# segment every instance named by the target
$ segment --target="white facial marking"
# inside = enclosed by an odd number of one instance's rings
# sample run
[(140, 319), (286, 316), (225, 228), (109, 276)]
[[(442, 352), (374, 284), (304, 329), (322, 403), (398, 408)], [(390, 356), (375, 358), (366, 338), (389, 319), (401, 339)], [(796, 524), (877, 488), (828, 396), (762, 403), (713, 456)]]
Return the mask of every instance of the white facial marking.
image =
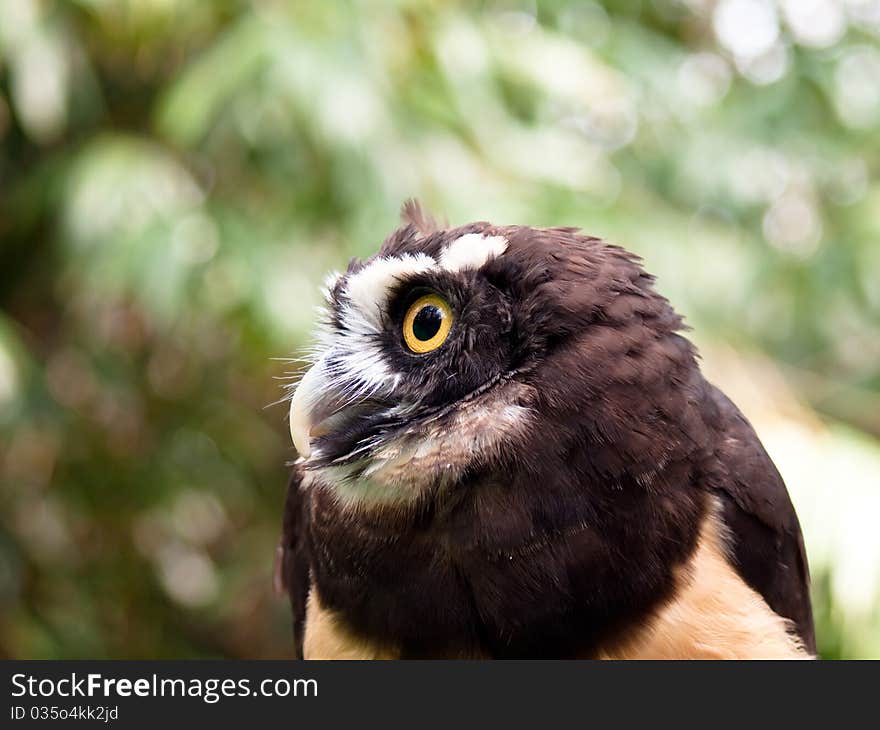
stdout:
[(341, 272), (335, 271), (331, 271), (325, 276), (322, 293), (327, 300), (342, 276)]
[[(352, 403), (383, 391), (392, 391), (401, 377), (390, 370), (385, 362), (380, 342), (376, 338), (383, 330), (383, 321), (392, 287), (402, 279), (422, 273), (436, 267), (434, 259), (423, 254), (376, 259), (345, 281), (345, 295), (341, 300), (340, 318), (345, 325), (341, 331), (330, 325), (318, 328), (318, 354), (325, 364), (329, 386), (338, 388), (342, 386), (343, 394), (351, 398)], [(331, 274), (325, 282), (325, 297), (337, 285), (339, 276)]]
[(451, 272), (461, 271), (468, 268), (477, 269), (481, 267), (492, 258), (502, 255), (507, 249), (508, 241), (500, 236), (492, 236), (488, 237), (475, 233), (464, 235), (453, 241), (445, 248), (441, 255), (440, 262), (441, 267)]
[(401, 279), (423, 273), (435, 267), (436, 261), (425, 254), (407, 255), (377, 259), (349, 278), (346, 285), (346, 291), (351, 302), (361, 315), (377, 327), (381, 326), (382, 316), (390, 289)]

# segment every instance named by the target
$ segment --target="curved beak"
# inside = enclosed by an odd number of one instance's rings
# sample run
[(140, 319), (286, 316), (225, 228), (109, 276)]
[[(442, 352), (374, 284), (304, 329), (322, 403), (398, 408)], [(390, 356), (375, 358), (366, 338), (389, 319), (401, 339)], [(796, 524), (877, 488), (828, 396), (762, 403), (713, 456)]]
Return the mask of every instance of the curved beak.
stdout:
[(310, 443), (316, 423), (319, 423), (323, 416), (329, 415), (320, 407), (322, 396), (326, 395), (328, 382), (323, 359), (311, 367), (300, 382), (292, 398), (289, 416), (289, 424), (291, 436), (294, 445), (302, 457), (308, 458), (311, 453)]
[(351, 427), (356, 422), (382, 410), (387, 404), (374, 396), (358, 395), (346, 386), (346, 380), (335, 377), (325, 355), (307, 371), (294, 392), (289, 413), (289, 428), (294, 445), (304, 460), (312, 456), (312, 441)]

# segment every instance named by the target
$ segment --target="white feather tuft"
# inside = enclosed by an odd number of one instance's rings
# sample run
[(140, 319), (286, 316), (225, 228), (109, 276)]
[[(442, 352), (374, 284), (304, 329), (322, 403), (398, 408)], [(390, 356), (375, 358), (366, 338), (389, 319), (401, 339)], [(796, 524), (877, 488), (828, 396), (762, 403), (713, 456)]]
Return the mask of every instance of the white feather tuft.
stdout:
[(488, 237), (475, 233), (471, 233), (462, 236), (451, 242), (444, 250), (441, 255), (440, 262), (441, 267), (451, 272), (456, 272), (465, 269), (477, 269), (481, 267), (493, 258), (501, 255), (507, 250), (508, 240), (500, 236), (492, 236)]

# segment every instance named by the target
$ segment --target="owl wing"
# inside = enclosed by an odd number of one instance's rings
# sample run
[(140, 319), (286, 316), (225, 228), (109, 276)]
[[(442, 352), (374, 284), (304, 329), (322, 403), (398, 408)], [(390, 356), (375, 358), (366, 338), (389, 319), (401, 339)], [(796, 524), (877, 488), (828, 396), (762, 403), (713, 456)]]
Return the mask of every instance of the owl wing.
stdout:
[(815, 653), (815, 638), (809, 589), (810, 585), (809, 569), (799, 522), (782, 478), (758, 438), (752, 426), (739, 410), (720, 390), (710, 385), (709, 398), (717, 409), (721, 428), (721, 438), (715, 456), (719, 467), (712, 484), (723, 503), (723, 518), (732, 535), (733, 560), (740, 575), (753, 589), (760, 593), (775, 612), (793, 622), (805, 646), (811, 653)]
[(287, 592), (290, 599), (293, 616), (293, 629), (296, 655), (298, 659), (303, 659), (303, 641), (307, 601), (310, 584), (308, 545), (306, 532), (307, 504), (301, 486), (302, 476), (301, 469), (295, 465), (290, 476), (284, 508), (282, 536), (279, 548), (279, 562), (276, 575), (276, 587)]

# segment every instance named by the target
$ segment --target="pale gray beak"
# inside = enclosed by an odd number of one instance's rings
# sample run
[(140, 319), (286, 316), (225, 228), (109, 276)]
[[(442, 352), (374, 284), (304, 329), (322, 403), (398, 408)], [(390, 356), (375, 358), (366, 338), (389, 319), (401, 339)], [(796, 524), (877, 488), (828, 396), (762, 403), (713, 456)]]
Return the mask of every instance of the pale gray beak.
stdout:
[(310, 368), (300, 382), (292, 398), (289, 415), (289, 426), (293, 442), (303, 459), (309, 459), (313, 452), (312, 445), (316, 439), (350, 428), (359, 420), (367, 418), (388, 407), (387, 401), (357, 393), (357, 383), (337, 376), (333, 371), (333, 353), (328, 353)]
[(303, 458), (308, 458), (311, 453), (311, 441), (316, 424), (316, 419), (326, 415), (319, 406), (328, 389), (329, 382), (325, 370), (325, 363), (323, 358), (309, 369), (297, 387), (291, 402), (289, 417), (290, 432), (295, 447)]

